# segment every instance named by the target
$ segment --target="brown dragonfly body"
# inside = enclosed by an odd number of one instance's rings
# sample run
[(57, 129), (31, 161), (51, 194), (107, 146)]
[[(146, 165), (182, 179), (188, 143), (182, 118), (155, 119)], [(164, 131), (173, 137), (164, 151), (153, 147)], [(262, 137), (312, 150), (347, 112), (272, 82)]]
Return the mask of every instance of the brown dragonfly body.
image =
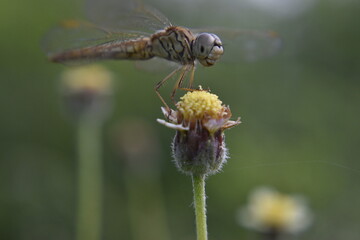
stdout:
[(78, 49), (70, 50), (50, 56), (50, 60), (54, 62), (68, 62), (85, 59), (116, 59), (139, 60), (147, 60), (156, 57), (162, 58), (182, 64), (182, 65), (193, 64), (196, 59), (192, 50), (192, 46), (195, 39), (195, 35), (190, 30), (186, 28), (175, 26), (169, 26), (165, 30), (159, 31), (149, 37), (144, 37), (136, 39), (132, 39), (127, 41), (116, 41), (100, 44), (96, 46), (86, 47)]

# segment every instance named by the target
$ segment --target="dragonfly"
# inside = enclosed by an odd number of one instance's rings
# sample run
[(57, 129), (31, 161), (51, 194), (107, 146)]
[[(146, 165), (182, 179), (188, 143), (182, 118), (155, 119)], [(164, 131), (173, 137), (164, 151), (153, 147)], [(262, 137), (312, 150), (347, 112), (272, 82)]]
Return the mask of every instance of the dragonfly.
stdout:
[[(272, 55), (280, 47), (280, 39), (275, 32), (269, 31), (238, 30), (221, 28), (197, 29), (192, 29), (172, 24), (168, 18), (158, 10), (141, 2), (121, 0), (109, 0), (103, 1), (87, 0), (85, 7), (87, 17), (90, 21), (68, 20), (62, 22), (45, 36), (42, 46), (51, 62), (70, 64), (101, 60), (147, 60), (158, 58), (175, 63), (177, 67), (169, 74), (154, 86), (156, 93), (164, 105), (168, 106), (158, 90), (166, 81), (177, 74), (178, 76), (170, 97), (174, 101), (176, 90), (181, 88), (187, 90), (193, 89), (195, 67), (199, 62), (202, 66), (209, 67), (215, 65), (222, 57), (224, 53), (224, 47), (220, 35), (229, 41), (229, 55), (236, 59), (243, 58), (250, 60), (260, 57)], [(189, 74), (189, 83), (187, 88), (182, 87), (184, 80)]]

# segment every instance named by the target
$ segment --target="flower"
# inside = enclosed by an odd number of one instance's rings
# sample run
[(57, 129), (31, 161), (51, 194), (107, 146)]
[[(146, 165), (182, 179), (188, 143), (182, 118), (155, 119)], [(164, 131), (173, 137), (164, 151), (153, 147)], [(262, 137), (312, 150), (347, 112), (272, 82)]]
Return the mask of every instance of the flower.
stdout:
[(206, 175), (213, 174), (220, 170), (227, 157), (227, 150), (225, 146), (224, 135), (224, 130), (240, 124), (240, 119), (233, 121), (230, 120), (231, 114), (230, 108), (223, 105), (216, 95), (200, 89), (186, 93), (176, 105), (177, 111), (162, 107), (163, 114), (169, 120), (167, 121), (158, 118), (158, 122), (168, 127), (176, 130), (176, 134), (173, 141), (172, 148), (173, 156), (177, 167), (181, 171), (187, 174), (204, 174)]
[(304, 198), (300, 196), (294, 196), (282, 194), (271, 188), (267, 187), (261, 187), (250, 193), (249, 202), (247, 206), (241, 209), (240, 209), (238, 217), (240, 223), (246, 227), (265, 233), (273, 234), (274, 232), (278, 233), (285, 233), (296, 234), (306, 229), (311, 223), (313, 218)]
[(66, 108), (71, 116), (77, 119), (82, 118), (93, 119), (102, 119), (106, 117), (111, 108), (112, 88), (112, 84), (113, 76), (107, 69), (99, 65), (85, 65), (87, 66), (73, 67), (65, 70), (61, 76), (62, 86), (62, 93)]

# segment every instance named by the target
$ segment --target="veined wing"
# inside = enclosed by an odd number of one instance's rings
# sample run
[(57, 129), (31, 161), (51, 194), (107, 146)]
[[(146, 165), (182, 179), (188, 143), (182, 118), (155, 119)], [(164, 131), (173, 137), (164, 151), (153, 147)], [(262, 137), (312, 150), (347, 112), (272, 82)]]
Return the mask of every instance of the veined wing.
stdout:
[(244, 30), (230, 29), (218, 27), (216, 28), (212, 28), (196, 29), (192, 31), (196, 33), (206, 32), (213, 33), (219, 36), (223, 44), (224, 48), (224, 54), (220, 60), (220, 61), (231, 62), (242, 61), (246, 61), (250, 62), (272, 56), (280, 50), (282, 46), (282, 40), (276, 32), (272, 31), (248, 30)]
[(156, 9), (150, 6), (146, 5), (139, 1), (133, 0), (86, 0), (85, 7), (85, 14), (90, 21), (98, 25), (114, 31), (125, 30), (123, 29), (129, 30), (152, 33), (156, 31), (172, 25), (168, 18)]
[(154, 57), (154, 58), (144, 61), (135, 61), (135, 67), (140, 70), (153, 73), (161, 73), (165, 75), (165, 73), (168, 73), (174, 70), (175, 69), (180, 67), (180, 64), (176, 62), (170, 61), (169, 60), (157, 57)]
[(56, 27), (49, 31), (44, 37), (41, 45), (45, 53), (50, 57), (63, 52), (71, 50), (92, 47), (102, 44), (106, 43), (124, 41), (141, 37), (147, 36), (149, 34), (143, 32), (131, 31), (114, 32), (87, 22), (74, 20), (62, 21), (57, 27)]

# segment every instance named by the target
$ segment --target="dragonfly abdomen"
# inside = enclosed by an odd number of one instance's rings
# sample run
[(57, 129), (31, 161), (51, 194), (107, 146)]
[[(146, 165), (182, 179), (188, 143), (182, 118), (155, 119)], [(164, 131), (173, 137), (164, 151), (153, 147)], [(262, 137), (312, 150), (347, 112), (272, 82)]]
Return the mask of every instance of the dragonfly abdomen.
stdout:
[(151, 53), (151, 46), (150, 39), (148, 38), (143, 38), (139, 39), (121, 42), (110, 47), (110, 50), (109, 50), (112, 54), (110, 58), (115, 59), (119, 59), (140, 60), (146, 60), (151, 58), (155, 56)]
[(152, 58), (154, 56), (150, 50), (149, 38), (143, 38), (141, 39), (132, 40), (128, 41), (110, 42), (95, 46), (83, 48), (78, 49), (70, 50), (57, 54), (50, 56), (50, 60), (54, 62), (70, 62), (80, 60), (86, 60), (117, 59), (140, 60), (144, 60)]

